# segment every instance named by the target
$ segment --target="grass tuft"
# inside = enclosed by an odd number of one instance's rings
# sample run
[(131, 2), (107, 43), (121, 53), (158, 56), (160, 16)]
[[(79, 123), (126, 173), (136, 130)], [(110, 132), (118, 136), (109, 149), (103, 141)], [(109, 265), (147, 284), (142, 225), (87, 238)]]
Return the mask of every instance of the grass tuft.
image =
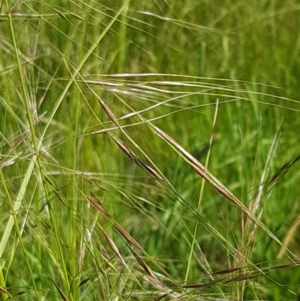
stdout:
[(299, 300), (299, 284), (299, 170), (299, 100), (299, 7), (295, 0), (245, 3), (240, 0), (222, 1), (153, 2), (149, 1), (50, 1), (5, 1), (0, 6), (0, 182), (0, 300), (7, 300), (224, 300)]

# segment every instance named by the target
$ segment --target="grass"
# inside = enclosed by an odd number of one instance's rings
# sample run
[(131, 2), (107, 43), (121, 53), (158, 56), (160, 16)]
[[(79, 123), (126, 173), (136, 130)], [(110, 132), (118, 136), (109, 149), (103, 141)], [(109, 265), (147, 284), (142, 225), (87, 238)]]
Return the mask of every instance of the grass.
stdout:
[(300, 297), (299, 280), (299, 164), (298, 137), (299, 119), (298, 82), (300, 66), (299, 51), (299, 6), (295, 0), (246, 3), (242, 1), (187, 1), (183, 4), (178, 2), (128, 1), (60, 1), (39, 2), (29, 1), (1, 1), (0, 86), (0, 197), (1, 201), (0, 226), (0, 296), (2, 300), (296, 300)]

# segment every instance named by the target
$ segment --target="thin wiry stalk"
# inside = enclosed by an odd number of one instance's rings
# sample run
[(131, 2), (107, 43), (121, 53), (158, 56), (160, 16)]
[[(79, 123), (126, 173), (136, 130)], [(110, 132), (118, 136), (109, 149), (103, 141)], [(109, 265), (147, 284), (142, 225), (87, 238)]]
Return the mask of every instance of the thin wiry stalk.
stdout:
[[(192, 262), (192, 258), (194, 253), (194, 248), (198, 230), (199, 223), (197, 219), (195, 226), (191, 248), (185, 276), (185, 281), (187, 281), (189, 277), (189, 274)], [(210, 157), (210, 152), (213, 140), (213, 134), (217, 119), (218, 109), (218, 100), (215, 108), (213, 121), (212, 126), (212, 132), (209, 144), (209, 148), (208, 153), (206, 157), (205, 168), (208, 168), (208, 165)], [(199, 216), (201, 209), (201, 203), (203, 198), (205, 183), (204, 177), (201, 183), (201, 184), (198, 202), (197, 207), (197, 213)]]

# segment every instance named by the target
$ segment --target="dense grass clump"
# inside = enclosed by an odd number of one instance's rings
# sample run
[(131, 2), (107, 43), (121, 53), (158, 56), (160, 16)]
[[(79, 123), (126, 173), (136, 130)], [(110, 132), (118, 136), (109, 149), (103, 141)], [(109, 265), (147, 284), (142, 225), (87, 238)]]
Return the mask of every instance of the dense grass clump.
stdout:
[(0, 5), (0, 136), (0, 299), (8, 300), (298, 300), (300, 295), (299, 244), (300, 221), (299, 184), (299, 117), (300, 23), (298, 1), (198, 1), (112, 1), (5, 1)]

